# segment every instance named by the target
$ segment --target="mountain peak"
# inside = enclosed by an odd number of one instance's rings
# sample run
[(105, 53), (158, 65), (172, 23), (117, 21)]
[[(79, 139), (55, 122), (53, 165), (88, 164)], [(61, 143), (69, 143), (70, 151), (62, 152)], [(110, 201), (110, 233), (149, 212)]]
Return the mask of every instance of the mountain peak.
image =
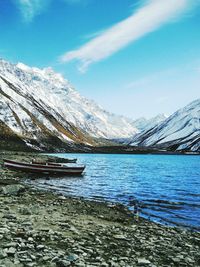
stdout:
[[(1, 112), (0, 119), (17, 134), (22, 136), (29, 131), (32, 138), (36, 138), (37, 134), (33, 133), (38, 131), (37, 127), (45, 127), (46, 131), (52, 131), (62, 138), (72, 139), (63, 134), (64, 130), (55, 129), (53, 121), (63, 125), (68, 125), (67, 128), (74, 127), (84, 134), (96, 138), (104, 138), (108, 139), (132, 137), (138, 130), (132, 125), (130, 120), (121, 116), (115, 115), (104, 110), (94, 102), (83, 97), (79, 94), (61, 74), (57, 73), (51, 68), (47, 68), (41, 69), (28, 66), (20, 62), (16, 64), (12, 64), (4, 60), (0, 62), (0, 87), (1, 85), (0, 101), (5, 108)], [(35, 129), (35, 121), (37, 117), (37, 126)], [(51, 116), (51, 121), (48, 120)]]
[(23, 63), (19, 62), (16, 64), (16, 67), (20, 68), (22, 70), (26, 71), (30, 71), (31, 69), (32, 68), (28, 66)]
[(136, 120), (134, 120), (132, 124), (141, 131), (145, 131), (152, 128), (156, 126), (165, 120), (168, 117), (164, 114), (158, 114), (158, 115), (149, 119), (147, 119), (144, 117), (142, 117)]
[(162, 147), (174, 150), (183, 150), (200, 151), (200, 99), (197, 99), (186, 106), (180, 109), (173, 114), (155, 127), (146, 131), (145, 131), (138, 135), (134, 137), (131, 144), (133, 145), (148, 146), (153, 146)]

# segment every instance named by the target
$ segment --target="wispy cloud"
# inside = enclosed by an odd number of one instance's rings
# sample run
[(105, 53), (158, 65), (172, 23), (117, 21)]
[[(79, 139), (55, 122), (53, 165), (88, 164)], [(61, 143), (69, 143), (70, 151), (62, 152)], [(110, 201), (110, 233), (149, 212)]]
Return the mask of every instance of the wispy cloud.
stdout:
[(85, 72), (90, 64), (97, 62), (104, 59), (108, 57), (147, 34), (158, 29), (160, 27), (166, 23), (172, 21), (189, 8), (190, 8), (194, 0), (150, 0), (146, 1), (142, 1), (144, 4), (134, 14), (101, 33), (96, 37), (91, 40), (81, 47), (76, 50), (69, 51), (60, 57), (60, 62), (68, 62), (74, 60), (78, 60), (80, 63), (79, 71)]
[(25, 21), (26, 22), (31, 22), (35, 16), (36, 16), (42, 13), (47, 7), (51, 1), (52, 0), (16, 0), (16, 4), (17, 4), (22, 14)]

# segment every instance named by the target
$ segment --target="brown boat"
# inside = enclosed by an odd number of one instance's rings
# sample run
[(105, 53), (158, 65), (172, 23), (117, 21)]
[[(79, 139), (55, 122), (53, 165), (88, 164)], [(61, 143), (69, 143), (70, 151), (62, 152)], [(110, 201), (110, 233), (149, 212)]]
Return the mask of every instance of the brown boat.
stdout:
[(72, 159), (64, 158), (52, 158), (54, 159), (49, 158), (48, 161), (48, 162), (63, 163), (76, 163), (77, 161), (77, 159), (76, 158)]
[(85, 168), (85, 166), (83, 165), (69, 165), (60, 163), (46, 162), (34, 162), (30, 163), (14, 161), (12, 160), (8, 160), (4, 159), (4, 167), (14, 170), (27, 172), (34, 173), (48, 174), (65, 175), (81, 175), (83, 172)]

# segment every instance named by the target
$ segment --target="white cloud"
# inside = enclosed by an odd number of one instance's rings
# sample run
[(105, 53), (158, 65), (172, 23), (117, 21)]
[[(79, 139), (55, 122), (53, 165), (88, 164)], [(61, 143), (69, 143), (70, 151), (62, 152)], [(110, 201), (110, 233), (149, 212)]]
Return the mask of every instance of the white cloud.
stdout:
[(181, 13), (187, 10), (192, 4), (193, 0), (149, 0), (132, 15), (126, 19), (118, 23), (97, 36), (84, 45), (78, 49), (67, 52), (59, 58), (61, 62), (68, 62), (73, 60), (77, 60), (81, 63), (79, 70), (83, 72), (87, 70), (88, 66), (93, 63), (104, 59), (108, 57), (147, 34), (158, 29), (160, 27), (166, 23), (174, 20)]
[(42, 13), (46, 8), (50, 2), (52, 0), (16, 0), (17, 5), (18, 5), (21, 12), (25, 21), (27, 22), (31, 22), (35, 16), (36, 16)]

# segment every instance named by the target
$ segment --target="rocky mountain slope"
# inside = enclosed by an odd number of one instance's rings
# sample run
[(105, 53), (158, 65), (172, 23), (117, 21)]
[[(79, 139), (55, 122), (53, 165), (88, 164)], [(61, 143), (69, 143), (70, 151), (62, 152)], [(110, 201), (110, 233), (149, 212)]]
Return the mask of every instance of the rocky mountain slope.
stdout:
[(60, 74), (56, 73), (50, 68), (41, 69), (29, 67), (21, 63), (16, 64), (12, 64), (4, 60), (0, 60), (0, 148), (5, 148), (18, 149), (26, 147), (33, 149), (49, 151), (51, 150), (56, 151), (77, 150), (80, 148), (88, 149), (92, 146), (105, 145), (105, 140), (112, 140), (119, 141), (125, 144), (129, 143), (133, 146), (162, 148), (171, 150), (196, 151), (200, 151), (200, 100), (196, 100), (184, 108), (178, 111), (168, 118), (164, 115), (159, 115), (149, 120), (143, 118), (133, 121), (124, 117), (115, 115), (106, 111), (94, 102), (83, 97), (74, 89), (68, 81), (63, 78)]
[[(145, 118), (146, 117), (141, 117), (137, 119), (132, 121), (131, 123), (133, 127), (137, 129), (137, 133), (134, 134), (135, 137), (135, 135), (148, 130), (158, 125), (165, 120), (168, 116), (164, 114), (160, 114), (156, 116), (149, 119)], [(130, 138), (131, 137), (122, 138), (118, 138), (114, 139), (113, 137), (112, 141), (125, 145), (127, 145), (131, 142), (129, 141), (132, 140), (133, 136)]]
[(128, 119), (107, 112), (93, 102), (83, 97), (59, 74), (54, 72), (51, 68), (41, 69), (29, 67), (21, 63), (16, 64), (12, 64), (4, 60), (0, 60), (0, 130), (1, 146), (8, 141), (17, 142), (20, 146), (25, 144), (31, 147), (39, 149), (54, 149), (57, 147), (61, 148), (67, 144), (72, 148), (75, 144), (98, 145), (97, 138), (103, 138), (108, 139), (122, 137), (130, 137), (139, 131), (131, 124)]
[(148, 130), (156, 126), (162, 122), (167, 119), (168, 116), (164, 114), (160, 114), (156, 116), (149, 119), (148, 119), (144, 117), (139, 118), (133, 121), (132, 124), (133, 126), (137, 128), (140, 132)]
[(200, 152), (200, 99), (194, 101), (185, 107), (179, 110), (173, 114), (168, 118), (158, 125), (146, 131), (140, 133), (134, 136), (130, 144), (134, 146), (152, 146), (161, 148), (165, 148), (170, 150), (183, 151), (196, 151)]

